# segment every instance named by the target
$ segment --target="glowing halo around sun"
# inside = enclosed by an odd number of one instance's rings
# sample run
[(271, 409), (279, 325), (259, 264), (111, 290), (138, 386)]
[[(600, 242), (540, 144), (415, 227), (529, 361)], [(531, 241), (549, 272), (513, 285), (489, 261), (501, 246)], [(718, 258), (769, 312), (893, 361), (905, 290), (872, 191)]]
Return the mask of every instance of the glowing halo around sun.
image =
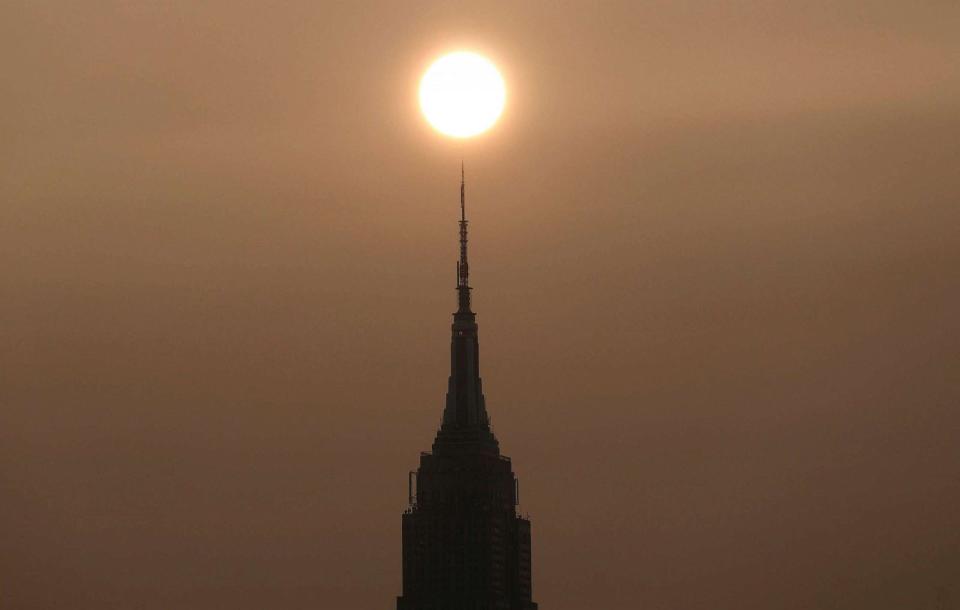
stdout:
[(456, 138), (466, 138), (480, 134), (490, 128), (498, 119), (504, 108), (506, 93), (504, 81), (492, 62), (474, 52), (460, 51), (441, 56), (428, 68), (420, 82), (419, 95), (421, 109), (428, 122), (441, 133)]

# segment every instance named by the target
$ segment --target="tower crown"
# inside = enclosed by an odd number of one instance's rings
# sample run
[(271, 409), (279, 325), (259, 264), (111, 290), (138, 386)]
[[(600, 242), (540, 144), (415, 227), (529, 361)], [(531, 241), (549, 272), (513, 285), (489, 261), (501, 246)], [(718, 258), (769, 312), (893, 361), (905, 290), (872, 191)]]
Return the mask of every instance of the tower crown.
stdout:
[(538, 610), (532, 599), (530, 521), (518, 515), (519, 487), (509, 458), (500, 454), (498, 441), (490, 429), (479, 372), (479, 353), (476, 315), (471, 311), (467, 243), (464, 173), (461, 165), (460, 206), (460, 255), (457, 265), (458, 308), (453, 314), (450, 373), (442, 422), (430, 452), (421, 452), (419, 468), (408, 475), (409, 507), (402, 516), (403, 594), (397, 598), (397, 610)]
[(459, 258), (457, 264), (457, 291), (458, 307), (453, 316), (451, 347), (451, 369), (441, 427), (434, 445), (435, 452), (455, 446), (462, 448), (468, 447), (499, 453), (497, 441), (490, 430), (490, 422), (485, 406), (479, 369), (478, 327), (476, 323), (476, 315), (471, 308), (468, 255), (468, 222), (465, 211), (465, 182), (463, 165), (461, 165), (459, 240)]

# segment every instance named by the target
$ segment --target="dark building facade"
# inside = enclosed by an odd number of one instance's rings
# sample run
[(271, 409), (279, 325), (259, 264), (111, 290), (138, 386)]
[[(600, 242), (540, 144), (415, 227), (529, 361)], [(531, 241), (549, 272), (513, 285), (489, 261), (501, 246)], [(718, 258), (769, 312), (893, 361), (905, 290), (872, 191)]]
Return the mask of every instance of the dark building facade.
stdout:
[(421, 454), (418, 471), (410, 473), (410, 506), (402, 517), (403, 594), (397, 599), (397, 610), (536, 610), (538, 605), (532, 602), (530, 521), (518, 515), (518, 486), (509, 458), (500, 454), (499, 444), (490, 427), (479, 374), (478, 325), (471, 309), (463, 176), (461, 178), (460, 258), (457, 265), (458, 310), (453, 315), (450, 374), (442, 422), (430, 452)]

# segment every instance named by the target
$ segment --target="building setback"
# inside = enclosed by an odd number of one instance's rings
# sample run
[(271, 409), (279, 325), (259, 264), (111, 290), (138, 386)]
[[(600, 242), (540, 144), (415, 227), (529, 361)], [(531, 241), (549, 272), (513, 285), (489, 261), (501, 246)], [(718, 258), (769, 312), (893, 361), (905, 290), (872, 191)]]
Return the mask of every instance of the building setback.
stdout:
[(397, 600), (397, 610), (537, 610), (537, 604), (532, 601), (530, 522), (517, 514), (518, 486), (509, 458), (500, 454), (499, 444), (490, 427), (479, 374), (479, 352), (476, 316), (471, 309), (463, 174), (461, 177), (460, 257), (457, 266), (458, 309), (453, 315), (451, 350), (451, 369), (441, 425), (430, 452), (421, 453), (418, 471), (410, 473), (410, 505), (402, 516), (403, 593)]

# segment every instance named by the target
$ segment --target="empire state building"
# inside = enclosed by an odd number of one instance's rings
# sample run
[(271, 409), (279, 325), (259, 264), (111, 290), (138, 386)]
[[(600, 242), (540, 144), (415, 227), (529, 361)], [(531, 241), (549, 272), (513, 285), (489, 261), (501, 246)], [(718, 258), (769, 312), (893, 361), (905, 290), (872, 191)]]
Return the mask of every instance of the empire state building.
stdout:
[(479, 373), (478, 327), (475, 314), (471, 309), (463, 174), (461, 178), (460, 256), (457, 266), (457, 311), (453, 314), (450, 375), (441, 425), (430, 451), (421, 453), (419, 468), (410, 474), (409, 507), (402, 516), (402, 595), (397, 598), (397, 610), (537, 610), (537, 604), (532, 601), (530, 522), (518, 514), (518, 485), (509, 458), (500, 453), (498, 441), (491, 430)]

